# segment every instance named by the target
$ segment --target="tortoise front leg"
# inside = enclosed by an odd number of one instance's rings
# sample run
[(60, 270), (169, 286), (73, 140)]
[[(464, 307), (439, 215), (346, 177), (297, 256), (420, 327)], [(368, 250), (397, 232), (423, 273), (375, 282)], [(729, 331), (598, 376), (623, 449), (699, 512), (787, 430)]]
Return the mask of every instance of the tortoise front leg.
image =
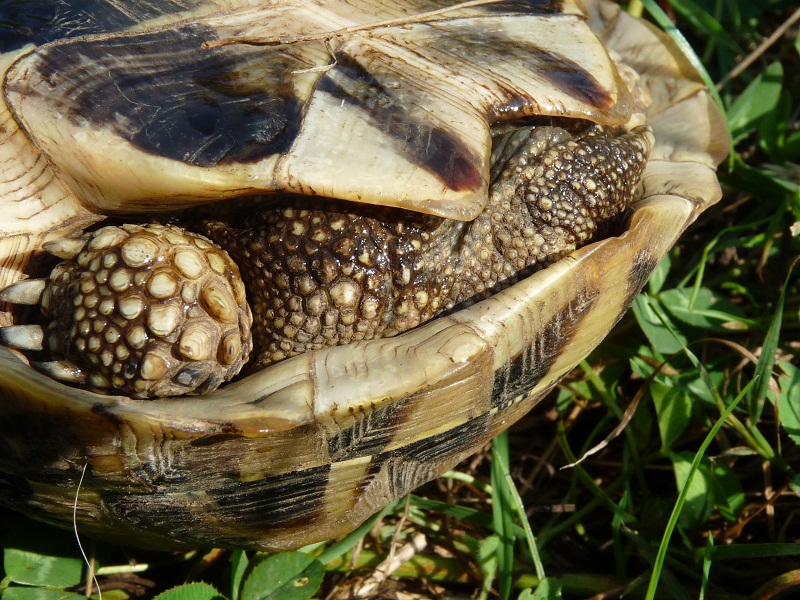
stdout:
[(556, 261), (593, 239), (600, 229), (626, 210), (633, 200), (654, 140), (648, 127), (613, 135), (591, 124), (575, 135), (555, 126), (521, 127), (497, 139), (488, 207), (473, 222), (461, 222), (385, 208), (306, 198), (286, 199), (280, 207), (246, 218), (238, 226), (219, 221), (204, 224), (204, 233), (229, 252), (242, 271), (254, 312), (255, 368), (261, 368), (279, 360), (311, 350), (402, 333), (464, 303), (479, 300)]

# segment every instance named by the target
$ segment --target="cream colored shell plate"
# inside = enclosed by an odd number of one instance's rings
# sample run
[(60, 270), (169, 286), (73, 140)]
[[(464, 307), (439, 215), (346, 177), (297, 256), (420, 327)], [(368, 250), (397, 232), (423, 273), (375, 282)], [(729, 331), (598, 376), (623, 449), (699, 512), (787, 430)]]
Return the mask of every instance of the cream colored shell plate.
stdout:
[[(574, 2), (565, 2), (557, 14), (544, 14), (533, 4), (529, 12), (494, 13), (490, 4), (430, 17), (398, 14), (396, 2), (379, 3), (366, 12), (360, 3), (332, 0), (312, 4), (298, 1), (232, 11), (180, 22), (165, 28), (53, 43), (17, 61), (6, 74), (4, 93), (14, 115), (68, 187), (85, 206), (102, 213), (167, 211), (244, 194), (281, 191), (392, 205), (464, 220), (476, 217), (487, 201), (490, 125), (493, 120), (537, 114), (588, 118), (599, 122), (624, 124), (632, 114), (629, 99), (601, 42), (592, 34)], [(217, 144), (220, 140), (201, 137), (177, 157), (163, 153), (163, 146), (151, 147), (135, 143), (156, 136), (137, 120), (145, 115), (161, 118), (148, 102), (170, 112), (172, 99), (198, 98), (216, 86), (242, 99), (242, 114), (225, 116), (243, 121), (276, 102), (298, 103), (300, 114), (288, 114), (285, 129), (272, 144), (287, 145), (286, 149), (210, 158), (198, 165), (195, 154), (203, 155), (202, 144)], [(269, 45), (203, 46), (230, 39), (262, 40)], [(183, 31), (184, 45), (172, 45), (171, 32)], [(230, 135), (239, 135), (242, 122), (234, 122)], [(172, 81), (184, 81), (186, 89), (172, 88)], [(219, 106), (198, 106), (197, 111), (212, 111)], [(141, 78), (141, 72), (153, 72), (152, 81)], [(377, 25), (399, 18), (398, 25)]]

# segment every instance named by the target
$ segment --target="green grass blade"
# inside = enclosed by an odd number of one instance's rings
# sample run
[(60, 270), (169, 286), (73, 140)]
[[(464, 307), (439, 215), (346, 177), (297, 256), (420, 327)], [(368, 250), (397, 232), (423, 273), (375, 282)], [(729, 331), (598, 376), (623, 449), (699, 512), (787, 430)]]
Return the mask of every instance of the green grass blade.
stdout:
[[(682, 33), (679, 31), (657, 3), (653, 0), (641, 0), (642, 3), (658, 24), (675, 42), (705, 83), (718, 106), (724, 115), (726, 110), (721, 98), (716, 90), (715, 84), (704, 65)], [(731, 147), (731, 154), (733, 154), (732, 140), (729, 134), (729, 144)]]
[(707, 541), (703, 555), (703, 564), (701, 588), (699, 598), (699, 600), (704, 600), (707, 588), (709, 583), (709, 579), (714, 549), (715, 547), (712, 533), (708, 532)]
[(752, 393), (748, 395), (748, 403), (751, 423), (755, 425), (760, 419), (773, 371), (779, 342), (786, 297), (786, 293), (789, 288), (794, 268), (800, 259), (796, 259), (792, 264), (789, 269), (776, 305), (773, 318), (764, 341), (755, 372), (757, 383)]
[(676, 525), (687, 496), (694, 474), (697, 470), (704, 455), (717, 433), (739, 403), (755, 382), (754, 380), (748, 383), (742, 391), (726, 408), (709, 432), (695, 455), (685, 482), (681, 489), (677, 500), (674, 506), (665, 530), (656, 558), (646, 596), (646, 600), (654, 600), (659, 580), (669, 546), (669, 542)]
[[(529, 551), (536, 570), (537, 577), (543, 581), (546, 577), (545, 572), (532, 530), (525, 511), (524, 504), (514, 483), (510, 473), (508, 458), (508, 454), (504, 454), (499, 461), (494, 461), (492, 465), (497, 464), (505, 483), (506, 491), (511, 502), (511, 504), (519, 519), (524, 532)], [(506, 439), (500, 442), (504, 442), (507, 450), (507, 435), (504, 431), (503, 437)]]
[(507, 600), (510, 596), (513, 585), (514, 545), (515, 539), (513, 517), (513, 506), (507, 484), (503, 474), (503, 466), (508, 464), (508, 449), (507, 432), (504, 432), (492, 441), (492, 465), (490, 478), (492, 490), (492, 513), (494, 530), (500, 541), (497, 552), (498, 568), (499, 598), (503, 600)]

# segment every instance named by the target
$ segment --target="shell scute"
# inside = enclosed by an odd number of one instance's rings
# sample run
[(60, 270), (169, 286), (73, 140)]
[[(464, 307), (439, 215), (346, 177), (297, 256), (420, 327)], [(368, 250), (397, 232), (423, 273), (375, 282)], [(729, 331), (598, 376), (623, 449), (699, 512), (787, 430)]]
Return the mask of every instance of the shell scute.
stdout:
[[(268, 9), (243, 8), (220, 17), (213, 15), (145, 31), (82, 38), (44, 46), (17, 64), (7, 77), (6, 90), (16, 116), (82, 199), (95, 209), (132, 212), (171, 209), (242, 193), (287, 191), (399, 206), (461, 219), (471, 219), (486, 205), (490, 125), (495, 121), (535, 114), (582, 117), (604, 123), (624, 123), (630, 117), (630, 102), (607, 53), (572, 3), (498, 3), (415, 18), (405, 16), (398, 25), (377, 26), (369, 19), (391, 18), (398, 12), (382, 5), (361, 16), (349, 2), (325, 2), (324, 17), (291, 2)], [(221, 40), (269, 40), (278, 36), (278, 43), (214, 45)], [(293, 9), (294, 25), (278, 35), (274, 15), (284, 24), (288, 10)], [(54, 113), (67, 114), (67, 119), (48, 119)], [(403, 183), (387, 187), (386, 180)]]
[(167, 15), (177, 16), (191, 8), (199, 9), (202, 3), (197, 0), (160, 0), (156, 2), (128, 2), (117, 0), (108, 1), (62, 0), (55, 2), (51, 0), (35, 0), (23, 2), (3, 2), (4, 29), (0, 44), (0, 53), (17, 49), (27, 44), (41, 45), (55, 40), (112, 31), (119, 31)]

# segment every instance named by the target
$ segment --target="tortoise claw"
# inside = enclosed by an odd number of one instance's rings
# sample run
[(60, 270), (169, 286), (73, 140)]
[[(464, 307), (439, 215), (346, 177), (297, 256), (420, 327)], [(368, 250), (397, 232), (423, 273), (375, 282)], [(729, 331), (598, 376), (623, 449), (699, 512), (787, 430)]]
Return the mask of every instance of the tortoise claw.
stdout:
[(0, 291), (0, 302), (21, 305), (38, 305), (48, 282), (44, 279), (28, 279), (20, 281), (9, 286)]
[(85, 238), (62, 238), (56, 240), (50, 241), (43, 244), (43, 249), (54, 256), (66, 260), (71, 260), (77, 257), (84, 247), (86, 243)]
[(43, 349), (43, 345), (44, 333), (42, 327), (38, 325), (13, 325), (0, 328), (0, 344), (23, 350), (39, 351)]
[(58, 361), (36, 362), (31, 361), (31, 365), (39, 371), (52, 378), (64, 382), (81, 384), (87, 382), (87, 375), (76, 365), (69, 361)]

